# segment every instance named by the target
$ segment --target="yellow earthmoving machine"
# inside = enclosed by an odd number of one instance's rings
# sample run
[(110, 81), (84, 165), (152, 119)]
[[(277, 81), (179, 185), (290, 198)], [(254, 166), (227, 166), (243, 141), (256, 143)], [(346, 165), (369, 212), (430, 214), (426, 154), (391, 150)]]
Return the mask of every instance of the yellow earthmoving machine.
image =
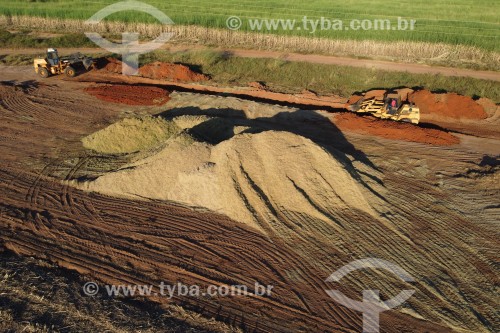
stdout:
[(409, 122), (414, 124), (418, 124), (420, 120), (420, 109), (412, 103), (403, 103), (400, 95), (396, 93), (384, 94), (383, 99), (374, 97), (361, 99), (357, 102), (349, 106), (350, 111), (361, 113), (369, 113), (378, 118), (387, 119), (398, 121)]
[(35, 72), (39, 74), (41, 77), (46, 78), (50, 76), (50, 75), (65, 74), (69, 77), (73, 77), (76, 76), (77, 70), (82, 67), (88, 70), (92, 69), (94, 66), (94, 60), (90, 57), (85, 56), (79, 53), (76, 53), (69, 56), (59, 57), (57, 49), (53, 48), (49, 48), (47, 51), (46, 57), (42, 58), (34, 58), (34, 64)]

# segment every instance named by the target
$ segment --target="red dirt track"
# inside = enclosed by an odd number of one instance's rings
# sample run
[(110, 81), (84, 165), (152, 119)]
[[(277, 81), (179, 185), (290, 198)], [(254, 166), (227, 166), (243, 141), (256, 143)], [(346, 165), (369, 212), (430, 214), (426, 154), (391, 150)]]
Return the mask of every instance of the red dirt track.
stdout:
[[(269, 240), (251, 229), (220, 215), (194, 212), (190, 209), (158, 202), (145, 203), (85, 193), (34, 174), (29, 174), (3, 168), (0, 178), (0, 191), (7, 195), (0, 205), (2, 212), (0, 227), (4, 247), (20, 254), (41, 256), (80, 273), (107, 283), (157, 284), (161, 281), (173, 284), (179, 281), (187, 285), (252, 284), (256, 281), (274, 286), (272, 297), (174, 298), (175, 301), (208, 315), (217, 317), (259, 332), (287, 332), (303, 330), (312, 331), (352, 332), (360, 330), (358, 314), (333, 302), (321, 289), (329, 287), (320, 279), (321, 275), (306, 258), (300, 258), (278, 239)], [(384, 332), (400, 333), (405, 328), (415, 332), (449, 332), (447, 329), (396, 312), (382, 315)], [(279, 274), (291, 267), (298, 267), (309, 277), (307, 283), (283, 281)]]
[(369, 116), (361, 116), (349, 113), (343, 113), (333, 117), (333, 122), (342, 130), (346, 130), (361, 133), (370, 134), (388, 139), (422, 143), (441, 146), (447, 146), (457, 144), (460, 142), (459, 138), (447, 132), (440, 130), (419, 127), (411, 124), (386, 120), (382, 120)]

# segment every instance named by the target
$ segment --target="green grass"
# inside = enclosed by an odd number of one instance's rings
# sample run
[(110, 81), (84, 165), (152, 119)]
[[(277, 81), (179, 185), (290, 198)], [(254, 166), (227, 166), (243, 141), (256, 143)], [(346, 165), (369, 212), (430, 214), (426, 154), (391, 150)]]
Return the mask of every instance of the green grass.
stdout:
[(347, 97), (356, 92), (377, 88), (416, 87), (424, 87), (431, 90), (444, 90), (470, 96), (478, 96), (490, 98), (496, 102), (500, 102), (500, 87), (499, 82), (461, 77), (448, 77), (430, 74), (412, 74), (404, 72), (396, 72), (350, 67), (300, 62), (289, 62), (273, 59), (265, 59), (229, 57), (220, 52), (210, 51), (192, 51), (171, 53), (164, 51), (158, 51), (145, 55), (142, 59), (143, 64), (155, 61), (176, 62), (189, 65), (211, 76), (213, 82), (223, 85), (236, 85), (247, 86), (250, 81), (263, 81), (271, 90), (289, 93), (300, 92), (305, 88), (321, 94), (334, 94)]
[(14, 33), (4, 30), (0, 30), (0, 47), (7, 48), (42, 48), (53, 47), (55, 44), (58, 47), (95, 47), (95, 44), (91, 41), (82, 33), (71, 33), (60, 36), (48, 38), (43, 38), (31, 35), (26, 31)]
[(5, 65), (19, 66), (28, 65), (32, 65), (34, 56), (30, 55), (0, 55), (0, 64)]
[[(280, 29), (272, 33), (287, 35), (298, 35), (341, 39), (395, 41), (401, 40), (408, 41), (441, 42), (452, 44), (460, 44), (476, 46), (484, 49), (498, 51), (500, 47), (499, 39), (500, 31), (500, 2), (492, 0), (456, 0), (452, 2), (441, 0), (386, 0), (322, 0), (310, 1), (288, 0), (256, 1), (245, 0), (239, 1), (222, 0), (208, 1), (182, 0), (146, 0), (145, 2), (157, 7), (165, 13), (177, 24), (225, 28), (227, 17), (237, 15), (243, 20), (242, 30), (250, 30), (248, 19), (271, 19), (296, 20), (295, 29), (288, 30)], [(70, 19), (87, 19), (105, 6), (117, 2), (113, 0), (96, 0), (79, 4), (69, 0), (50, 0), (34, 1), (0, 0), (0, 14), (15, 15), (31, 15), (45, 17), (54, 17)], [(353, 19), (388, 19), (393, 23), (400, 17), (417, 20), (416, 29), (412, 31), (355, 31), (351, 29), (347, 31), (324, 30), (312, 34), (304, 29), (301, 22), (304, 15), (311, 19), (318, 19), (322, 17), (347, 21)], [(132, 22), (154, 22), (155, 19), (143, 13), (128, 11), (112, 15), (108, 19)], [(302, 30), (296, 30), (299, 25)]]

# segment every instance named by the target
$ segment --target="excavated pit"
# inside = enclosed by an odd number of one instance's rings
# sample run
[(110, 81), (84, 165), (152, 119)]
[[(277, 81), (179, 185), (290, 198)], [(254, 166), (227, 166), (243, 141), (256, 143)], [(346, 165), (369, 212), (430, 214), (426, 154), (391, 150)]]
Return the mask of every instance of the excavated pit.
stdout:
[(168, 102), (170, 98), (169, 97), (170, 92), (162, 88), (157, 87), (130, 85), (100, 85), (98, 86), (85, 88), (85, 92), (103, 101), (129, 105), (133, 105), (138, 106), (142, 105), (147, 106), (162, 105)]

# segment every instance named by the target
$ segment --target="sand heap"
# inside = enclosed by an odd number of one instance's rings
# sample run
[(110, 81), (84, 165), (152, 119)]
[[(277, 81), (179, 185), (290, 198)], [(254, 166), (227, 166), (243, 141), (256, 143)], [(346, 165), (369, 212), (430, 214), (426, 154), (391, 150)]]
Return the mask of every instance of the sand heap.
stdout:
[(140, 118), (126, 118), (86, 137), (82, 139), (84, 147), (100, 153), (111, 154), (117, 154), (130, 153), (147, 150), (155, 146), (180, 133), (181, 129), (175, 123), (164, 120), (160, 118), (147, 116)]
[(334, 210), (355, 209), (371, 215), (375, 214), (366, 198), (371, 194), (353, 178), (347, 167), (322, 148), (306, 138), (286, 132), (269, 131), (256, 134), (238, 134), (231, 138), (216, 145), (199, 142), (186, 143), (178, 138), (172, 138), (160, 152), (93, 181), (80, 184), (83, 189), (100, 192), (108, 195), (167, 200), (175, 201), (194, 206), (203, 207), (227, 215), (235, 220), (243, 222), (265, 232), (267, 224), (283, 212), (292, 212), (333, 223), (328, 214)]

